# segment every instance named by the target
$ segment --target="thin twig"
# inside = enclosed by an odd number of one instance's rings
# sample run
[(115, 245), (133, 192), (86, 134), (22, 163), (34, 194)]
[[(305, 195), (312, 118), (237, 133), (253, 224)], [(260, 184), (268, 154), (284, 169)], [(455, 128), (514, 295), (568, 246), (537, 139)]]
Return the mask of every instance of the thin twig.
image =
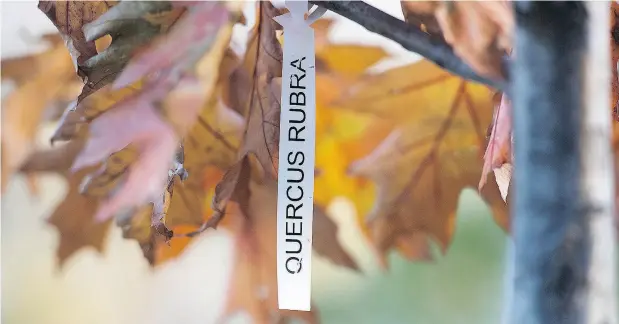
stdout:
[(362, 1), (310, 1), (311, 3), (323, 7), (357, 23), (371, 32), (376, 33), (396, 42), (406, 49), (422, 56), (448, 71), (465, 79), (481, 83), (502, 91), (506, 91), (507, 82), (503, 80), (493, 80), (479, 75), (468, 65), (454, 53), (452, 47), (442, 39), (434, 38), (417, 27), (396, 18)]

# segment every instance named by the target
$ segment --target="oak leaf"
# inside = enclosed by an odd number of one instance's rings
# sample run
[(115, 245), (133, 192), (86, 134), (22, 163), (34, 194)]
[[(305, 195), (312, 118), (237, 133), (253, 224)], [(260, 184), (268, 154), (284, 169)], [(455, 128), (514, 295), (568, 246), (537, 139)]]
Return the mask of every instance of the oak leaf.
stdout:
[(98, 200), (94, 197), (83, 196), (79, 191), (80, 183), (85, 175), (94, 170), (87, 168), (73, 174), (64, 174), (67, 178), (68, 190), (67, 194), (60, 204), (49, 218), (48, 223), (54, 226), (59, 231), (60, 240), (57, 250), (57, 259), (61, 267), (69, 257), (79, 250), (85, 247), (92, 247), (101, 253), (103, 252), (105, 240), (111, 224), (110, 220), (103, 222), (99, 222), (94, 217), (98, 207)]
[[(248, 189), (239, 185), (240, 177), (248, 171), (242, 169), (250, 164), (245, 163), (248, 155), (255, 155), (261, 167), (265, 173), (273, 178), (277, 178), (278, 158), (279, 126), (282, 62), (282, 49), (276, 37), (277, 24), (272, 18), (281, 13), (269, 2), (258, 2), (256, 23), (251, 32), (248, 42), (247, 49), (243, 62), (237, 69), (244, 69), (248, 73), (238, 73), (237, 76), (250, 78), (243, 83), (251, 85), (248, 92), (238, 92), (237, 96), (248, 99), (239, 102), (243, 107), (246, 122), (245, 131), (239, 151), (239, 158), (237, 163), (227, 172), (222, 181), (217, 187), (215, 196), (212, 205), (216, 212), (213, 226), (223, 217), (227, 203), (235, 192)], [(230, 90), (234, 91), (234, 86), (230, 86)]]
[[(347, 59), (347, 65), (317, 65), (317, 129), (316, 166), (320, 173), (316, 176), (315, 185), (318, 189), (314, 194), (315, 201), (326, 207), (334, 197), (345, 196), (355, 204), (358, 214), (364, 215), (370, 211), (376, 196), (375, 187), (368, 179), (346, 176), (350, 163), (369, 154), (393, 129), (395, 123), (377, 118), (371, 114), (362, 114), (341, 109), (332, 105), (334, 100), (342, 96), (342, 93), (350, 89), (358, 78), (365, 74), (366, 70), (386, 55), (379, 47), (335, 44), (327, 42), (317, 52), (317, 63), (324, 57), (331, 57), (333, 61)], [(412, 260), (426, 260), (431, 259), (428, 241), (425, 235), (420, 234), (411, 240), (399, 240), (397, 247), (401, 254)], [(317, 38), (322, 38), (322, 34), (328, 34), (329, 28), (317, 30)], [(363, 221), (359, 226), (366, 235), (370, 234)], [(381, 55), (356, 56), (357, 52), (381, 54)]]
[(105, 244), (105, 240), (110, 228), (111, 220), (103, 223), (95, 221), (94, 217), (98, 207), (100, 197), (85, 195), (81, 193), (80, 186), (85, 178), (97, 168), (92, 167), (83, 169), (75, 173), (71, 173), (67, 171), (85, 144), (83, 139), (76, 139), (62, 145), (51, 148), (36, 151), (31, 154), (21, 168), (22, 172), (43, 173), (52, 173), (60, 175), (67, 180), (67, 192), (64, 198), (46, 221), (57, 229), (59, 236), (59, 243), (56, 249), (56, 253), (58, 265), (62, 267), (71, 256), (86, 247), (91, 247), (102, 254)]
[[(136, 51), (147, 44), (159, 34), (165, 34), (168, 30), (184, 12), (184, 8), (173, 6), (170, 2), (164, 1), (141, 2), (93, 1), (86, 2), (78, 1), (40, 1), (39, 7), (57, 27), (63, 37), (68, 41), (67, 45), (76, 63), (78, 74), (85, 83), (81, 93), (74, 104), (66, 109), (57, 131), (52, 137), (52, 141), (71, 139), (75, 131), (110, 107), (120, 99), (134, 93), (143, 86), (141, 80), (117, 91), (105, 86), (113, 81)], [(93, 93), (97, 94), (97, 98), (87, 103), (82, 102)]]
[(258, 6), (256, 23), (249, 38), (243, 66), (249, 73), (252, 85), (249, 93), (238, 93), (238, 95), (248, 98), (245, 109), (246, 119), (246, 131), (240, 155), (251, 153), (255, 154), (262, 166), (268, 174), (276, 177), (278, 164), (277, 159), (279, 135), (279, 121), (281, 93), (282, 49), (276, 37), (276, 30), (280, 28), (273, 18), (282, 12), (267, 2), (260, 2)]
[[(378, 192), (375, 204), (369, 215), (363, 215), (369, 231), (371, 240), (382, 255), (394, 247), (427, 244), (427, 238), (434, 239), (445, 253), (455, 229), (455, 214), (460, 193), (466, 187), (476, 187), (481, 173), (481, 149), (485, 142), (483, 134), (484, 127), (490, 124), (492, 109), (492, 93), (484, 86), (469, 83), (451, 75), (427, 61), (421, 61), (416, 63), (362, 79), (337, 101), (343, 109), (374, 114), (378, 117), (390, 120), (399, 125), (371, 154), (351, 164), (350, 171), (352, 175), (368, 178), (376, 183)], [(483, 188), (482, 195), (494, 211), (495, 219), (503, 228), (508, 226), (506, 207), (493, 180)], [(420, 234), (428, 237), (420, 239)]]
[(171, 165), (173, 156), (177, 147), (178, 138), (171, 127), (161, 118), (152, 106), (139, 101), (139, 97), (114, 108), (96, 119), (89, 125), (90, 137), (86, 146), (73, 164), (72, 169), (76, 170), (99, 163), (114, 153), (120, 151), (131, 144), (137, 145), (139, 152), (139, 157), (128, 171), (126, 182), (122, 186), (120, 190), (113, 195), (110, 200), (101, 206), (95, 218), (99, 221), (106, 221), (122, 208), (134, 207), (157, 199), (163, 190), (165, 183), (167, 172)]

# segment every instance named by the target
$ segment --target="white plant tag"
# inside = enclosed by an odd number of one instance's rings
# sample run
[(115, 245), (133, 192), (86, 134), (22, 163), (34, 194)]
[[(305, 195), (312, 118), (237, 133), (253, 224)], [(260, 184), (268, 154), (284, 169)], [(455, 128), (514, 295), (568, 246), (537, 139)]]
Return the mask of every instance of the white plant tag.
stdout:
[(279, 309), (305, 311), (310, 311), (311, 305), (312, 236), (315, 153), (315, 125), (316, 121), (315, 102), (315, 64), (314, 31), (309, 25), (326, 11), (319, 7), (305, 20), (304, 16), (308, 10), (308, 0), (285, 2), (290, 12), (274, 18), (284, 29), (282, 86), (279, 155), (277, 218), (277, 263), (278, 301)]

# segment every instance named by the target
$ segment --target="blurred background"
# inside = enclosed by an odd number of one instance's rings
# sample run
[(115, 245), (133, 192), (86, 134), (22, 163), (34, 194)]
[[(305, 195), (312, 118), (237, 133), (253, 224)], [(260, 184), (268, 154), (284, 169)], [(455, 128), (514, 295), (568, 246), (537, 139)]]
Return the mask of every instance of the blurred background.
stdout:
[[(232, 262), (232, 239), (224, 230), (208, 231), (180, 258), (155, 269), (150, 269), (137, 244), (123, 239), (117, 227), (110, 233), (105, 253), (101, 255), (92, 250), (83, 250), (69, 260), (61, 271), (56, 267), (55, 252), (58, 242), (57, 233), (44, 220), (64, 196), (66, 187), (62, 178), (49, 175), (39, 178), (40, 196), (32, 197), (23, 178), (16, 176), (1, 200), (1, 220), (2, 322), (9, 324), (21, 323), (30, 324), (125, 324), (214, 323), (226, 302), (224, 297)], [(394, 254), (390, 258), (391, 268), (389, 272), (381, 271), (355, 223), (355, 215), (351, 204), (343, 199), (335, 201), (328, 209), (340, 227), (340, 240), (362, 266), (365, 274), (359, 275), (333, 266), (319, 257), (315, 258), (313, 272), (313, 295), (323, 323), (332, 324), (347, 323), (405, 323), (428, 324), (457, 323), (494, 324), (500, 322), (503, 299), (503, 279), (506, 236), (493, 221), (489, 211), (472, 189), (462, 193), (455, 237), (447, 255), (439, 258), (432, 263), (411, 263)], [(54, 27), (38, 9), (36, 1), (0, 1), (1, 55), (5, 58), (35, 53), (44, 49), (36, 38), (43, 33), (55, 31)], [(415, 61), (419, 57), (405, 51), (398, 45), (336, 15), (327, 15), (337, 20), (330, 37), (334, 42), (382, 45), (393, 57), (380, 63), (372, 69), (378, 71)], [(247, 2), (248, 27), (238, 26), (234, 36), (234, 45), (243, 48), (247, 32), (254, 22), (254, 3)], [(402, 19), (399, 1), (366, 1), (392, 15)], [(40, 145), (46, 145), (54, 125), (49, 125), (40, 134)], [(248, 324), (248, 318), (240, 313), (232, 322)], [(2, 97), (11, 91), (11, 84), (2, 83)]]

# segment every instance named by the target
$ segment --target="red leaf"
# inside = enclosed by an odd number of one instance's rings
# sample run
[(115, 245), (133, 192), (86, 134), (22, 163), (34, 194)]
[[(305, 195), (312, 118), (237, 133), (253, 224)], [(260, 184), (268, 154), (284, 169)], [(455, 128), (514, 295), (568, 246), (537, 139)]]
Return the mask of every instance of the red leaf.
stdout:
[(484, 157), (484, 163), (482, 172), (482, 176), (479, 183), (479, 191), (485, 185), (487, 176), (490, 172), (506, 163), (511, 163), (512, 159), (512, 108), (511, 101), (503, 94), (500, 105), (495, 110), (495, 114), (493, 126), (491, 134)]
[(112, 197), (101, 205), (95, 217), (97, 221), (104, 221), (122, 208), (139, 206), (150, 201), (154, 201), (162, 195), (167, 178), (179, 140), (172, 127), (161, 118), (150, 103), (146, 92), (120, 103), (93, 121), (90, 126), (91, 135), (86, 146), (76, 159), (73, 165), (73, 170), (96, 164), (131, 144), (135, 145), (139, 153), (139, 157), (129, 168), (126, 180)]

